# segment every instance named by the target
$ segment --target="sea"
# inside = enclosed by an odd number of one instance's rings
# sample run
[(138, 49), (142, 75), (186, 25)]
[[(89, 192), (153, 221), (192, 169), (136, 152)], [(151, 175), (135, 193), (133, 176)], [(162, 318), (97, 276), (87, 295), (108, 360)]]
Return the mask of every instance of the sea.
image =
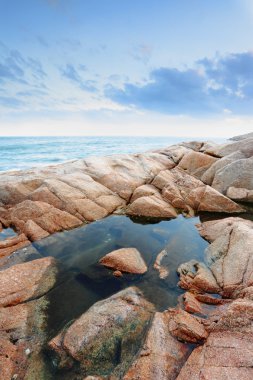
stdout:
[[(59, 137), (0, 137), (0, 172), (14, 170), (20, 170), (60, 163), (66, 161), (77, 159), (81, 159), (91, 155), (100, 156), (117, 154), (141, 152), (158, 149), (185, 141), (197, 140), (202, 141), (207, 138), (178, 137), (168, 136), (164, 137), (124, 136), (107, 137), (103, 136), (85, 136), (65, 137), (61, 136)], [(213, 138), (211, 141), (221, 142), (221, 139)]]

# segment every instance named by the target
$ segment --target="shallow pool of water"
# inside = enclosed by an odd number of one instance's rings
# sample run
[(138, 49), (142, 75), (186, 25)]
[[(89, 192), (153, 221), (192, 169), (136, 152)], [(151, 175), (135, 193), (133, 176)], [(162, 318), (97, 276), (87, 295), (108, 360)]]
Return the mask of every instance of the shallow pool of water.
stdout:
[[(180, 216), (176, 219), (159, 221), (155, 223), (146, 220), (134, 219), (124, 216), (112, 216), (73, 230), (56, 234), (35, 244), (38, 251), (44, 256), (53, 256), (62, 263), (64, 269), (59, 279), (59, 285), (49, 293), (50, 301), (49, 320), (49, 335), (53, 336), (67, 323), (79, 316), (98, 300), (103, 299), (122, 289), (132, 285), (138, 286), (143, 292), (147, 299), (154, 303), (157, 309), (161, 311), (176, 305), (178, 296), (183, 292), (177, 285), (178, 279), (176, 271), (180, 264), (191, 259), (203, 260), (204, 251), (208, 243), (200, 237), (195, 226), (199, 219)], [(140, 251), (148, 266), (148, 272), (143, 275), (124, 274), (122, 278), (114, 278), (112, 270), (106, 268), (98, 263), (99, 259), (111, 251), (123, 247), (135, 247)], [(164, 248), (167, 252), (166, 265), (169, 270), (169, 276), (165, 279), (159, 279), (159, 273), (152, 267), (157, 256)]]
[(18, 234), (11, 228), (4, 228), (4, 230), (3, 228), (1, 232), (0, 230), (0, 240), (4, 240), (8, 238), (16, 236)]

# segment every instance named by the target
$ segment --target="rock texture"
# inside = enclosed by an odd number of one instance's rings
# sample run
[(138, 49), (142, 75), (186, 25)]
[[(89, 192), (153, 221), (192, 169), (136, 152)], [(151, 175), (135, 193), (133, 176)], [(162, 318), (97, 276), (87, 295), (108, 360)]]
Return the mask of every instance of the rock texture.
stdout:
[(147, 267), (140, 253), (137, 249), (133, 248), (122, 248), (111, 252), (104, 256), (100, 261), (101, 264), (109, 268), (122, 272), (137, 274), (143, 274), (147, 271)]
[(28, 301), (35, 298), (40, 297), (52, 288), (52, 284), (55, 282), (56, 268), (54, 259), (49, 257), (13, 266), (5, 270), (0, 272), (0, 286), (1, 290), (0, 301), (0, 307), (10, 306)]
[(51, 340), (48, 346), (55, 352), (58, 362), (58, 366), (63, 367), (74, 366), (73, 359), (80, 363), (83, 372), (87, 375), (99, 375), (104, 376), (114, 372), (116, 378), (122, 374), (131, 361), (133, 356), (138, 348), (154, 310), (152, 305), (146, 301), (142, 294), (137, 288), (132, 287), (124, 290), (116, 294), (105, 300), (96, 303), (67, 329)]
[[(0, 241), (0, 378), (5, 380), (22, 379), (28, 380), (50, 378), (41, 355), (42, 348), (47, 342), (46, 327), (48, 300), (47, 295), (55, 285), (57, 269), (55, 259), (42, 257), (30, 243), (60, 231), (77, 227), (105, 217), (113, 212), (152, 218), (174, 218), (181, 212), (190, 216), (203, 211), (233, 214), (245, 211), (244, 207), (234, 201), (241, 201), (250, 205), (253, 201), (253, 135), (249, 134), (245, 136), (239, 136), (221, 145), (208, 142), (188, 142), (148, 153), (105, 157), (92, 157), (49, 167), (0, 174), (0, 235), (5, 228), (12, 227), (18, 235)], [(63, 378), (126, 380), (229, 380), (253, 380), (253, 221), (231, 216), (214, 220), (204, 221), (197, 226), (199, 233), (211, 243), (206, 250), (203, 262), (192, 260), (178, 267), (179, 285), (187, 291), (181, 296), (177, 307), (158, 313), (137, 288), (131, 287), (95, 304), (77, 319), (71, 323), (49, 342), (49, 348), (54, 357), (54, 365), (66, 371)], [(138, 250), (127, 248), (109, 253), (100, 262), (113, 269), (114, 276), (122, 277), (122, 272), (145, 273), (147, 267)], [(159, 253), (153, 267), (159, 271), (159, 282), (169, 274), (162, 264), (166, 250)]]
[(30, 243), (56, 232), (76, 227), (104, 217), (114, 212), (153, 218), (173, 218), (182, 211), (190, 215), (202, 211), (235, 213), (245, 211), (232, 200), (252, 202), (252, 136), (247, 136), (237, 141), (228, 143), (221, 146), (208, 142), (194, 142), (184, 143), (163, 149), (159, 151), (140, 154), (117, 155), (106, 157), (91, 157), (48, 167), (0, 174), (0, 218), (1, 228), (13, 226), (24, 240), (16, 244), (14, 240), (7, 248), (0, 248), (0, 255), (6, 255)]
[[(253, 228), (253, 222), (245, 219), (232, 217), (218, 220), (207, 221), (198, 226), (199, 233), (212, 243), (206, 250), (206, 255), (209, 274), (205, 276), (205, 281), (199, 281), (199, 268), (205, 268), (202, 263), (192, 262), (182, 265), (179, 269), (181, 285), (188, 289), (184, 299), (185, 310), (196, 315), (205, 315), (204, 319), (200, 320), (205, 327), (205, 331), (209, 334), (204, 345), (195, 348), (178, 375), (177, 380), (193, 380), (197, 379), (218, 380), (237, 379), (250, 380), (253, 376), (253, 283), (253, 252), (252, 248)], [(222, 298), (211, 296), (205, 293), (209, 291), (221, 294)], [(184, 317), (183, 322), (188, 320)], [(215, 284), (217, 290), (213, 289)]]
[(5, 380), (20, 379), (28, 379), (41, 378), (46, 375), (41, 353), (42, 346), (45, 342), (47, 337), (46, 330), (46, 313), (48, 305), (46, 294), (55, 285), (57, 269), (55, 261), (51, 258), (44, 258), (26, 263), (15, 265), (7, 269), (0, 272), (0, 374), (0, 378)]
[(189, 355), (190, 351), (186, 344), (180, 342), (172, 336), (169, 330), (169, 323), (170, 319), (168, 313), (156, 313), (146, 338), (143, 348), (140, 352), (123, 378), (125, 380), (151, 380), (155, 379), (164, 380), (171, 380), (176, 378), (183, 364)]

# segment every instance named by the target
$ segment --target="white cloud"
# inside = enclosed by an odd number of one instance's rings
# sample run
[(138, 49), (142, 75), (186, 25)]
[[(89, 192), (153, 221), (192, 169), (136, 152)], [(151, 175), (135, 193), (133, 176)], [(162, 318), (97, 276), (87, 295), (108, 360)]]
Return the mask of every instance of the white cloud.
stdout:
[(17, 135), (29, 136), (34, 135), (54, 136), (61, 135), (68, 136), (81, 135), (96, 136), (100, 135), (105, 136), (164, 136), (187, 137), (208, 139), (215, 138), (227, 138), (235, 135), (252, 132), (253, 130), (253, 118), (245, 117), (224, 115), (223, 117), (210, 119), (199, 119), (182, 116), (171, 116), (148, 112), (144, 113), (124, 111), (105, 111), (96, 112), (88, 112), (81, 114), (75, 113), (70, 116), (69, 114), (59, 117), (53, 117), (49, 118), (43, 117), (32, 119), (15, 119), (13, 122), (9, 121), (0, 120), (0, 135), (4, 136)]

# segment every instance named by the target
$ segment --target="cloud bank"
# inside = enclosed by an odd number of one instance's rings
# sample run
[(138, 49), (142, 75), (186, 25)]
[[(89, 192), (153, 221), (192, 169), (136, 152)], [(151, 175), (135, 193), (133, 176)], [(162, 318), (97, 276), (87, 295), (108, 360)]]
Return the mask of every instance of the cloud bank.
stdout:
[(105, 95), (114, 101), (122, 105), (151, 110), (168, 114), (178, 114), (199, 115), (229, 113), (246, 114), (253, 115), (253, 52), (246, 52), (244, 53), (231, 54), (224, 56), (218, 56), (212, 59), (205, 58), (196, 62), (195, 68), (189, 68), (182, 70), (176, 68), (164, 67), (151, 71), (150, 75), (147, 82), (141, 84), (125, 83), (123, 88), (118, 88), (109, 84), (106, 86)]

